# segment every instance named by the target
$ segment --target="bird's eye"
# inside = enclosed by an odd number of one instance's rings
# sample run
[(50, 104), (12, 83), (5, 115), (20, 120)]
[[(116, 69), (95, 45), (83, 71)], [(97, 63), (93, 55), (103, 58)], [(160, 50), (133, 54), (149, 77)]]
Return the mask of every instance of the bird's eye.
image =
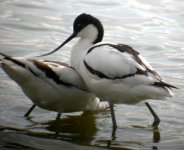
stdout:
[(82, 27), (82, 24), (77, 24), (77, 27)]

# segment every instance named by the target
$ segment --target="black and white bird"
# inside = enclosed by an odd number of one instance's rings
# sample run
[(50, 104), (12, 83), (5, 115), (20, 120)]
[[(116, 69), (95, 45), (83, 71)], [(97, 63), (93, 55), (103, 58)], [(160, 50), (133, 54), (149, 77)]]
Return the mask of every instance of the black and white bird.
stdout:
[[(134, 104), (147, 99), (160, 99), (173, 96), (173, 94), (170, 89), (176, 87), (167, 83), (158, 75), (147, 61), (136, 51), (131, 47), (127, 45), (122, 44), (100, 43), (102, 41), (104, 33), (103, 27), (100, 21), (96, 18), (91, 15), (83, 13), (76, 18), (73, 24), (73, 34), (67, 39), (58, 47), (54, 50), (44, 55), (51, 54), (58, 50), (71, 40), (76, 37), (80, 38), (78, 42), (73, 46), (70, 59), (72, 67), (74, 67), (81, 76), (88, 88), (98, 97), (102, 100), (109, 102), (110, 106), (111, 113), (113, 125), (115, 129), (117, 126), (113, 106), (113, 104), (119, 103), (128, 104)], [(149, 108), (155, 119), (153, 125), (158, 126), (160, 120), (151, 107), (147, 101), (145, 105)]]
[(91, 93), (89, 91), (81, 78), (74, 68), (64, 63), (53, 61), (45, 61), (29, 59), (18, 57), (12, 57), (2, 53), (0, 55), (4, 57), (0, 62), (2, 68), (9, 76), (12, 79), (20, 86), (22, 90), (25, 94), (33, 102), (33, 106), (30, 109), (25, 115), (27, 117), (36, 106), (48, 110), (58, 112), (56, 120), (60, 118), (61, 113), (69, 112), (86, 111), (99, 111), (107, 109), (109, 107), (108, 102), (102, 102)]

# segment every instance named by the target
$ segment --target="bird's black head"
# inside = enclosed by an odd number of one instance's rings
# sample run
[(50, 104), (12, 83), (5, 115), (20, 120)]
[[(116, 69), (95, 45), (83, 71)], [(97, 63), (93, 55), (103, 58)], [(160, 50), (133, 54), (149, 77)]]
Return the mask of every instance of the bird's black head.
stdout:
[(74, 33), (78, 33), (86, 27), (86, 26), (90, 25), (94, 25), (98, 30), (98, 35), (96, 39), (93, 43), (94, 44), (102, 41), (104, 33), (104, 30), (102, 25), (100, 21), (96, 18), (91, 15), (84, 13), (80, 15), (75, 19), (73, 26)]
[[(79, 15), (75, 20), (73, 24), (73, 31), (72, 35), (69, 36), (62, 44), (52, 51), (43, 55), (39, 55), (42, 56), (44, 56), (49, 55), (55, 52), (65, 45), (67, 43), (74, 38), (78, 36), (79, 33), (89, 25), (93, 25), (97, 30), (97, 34), (93, 42), (91, 43), (95, 44), (102, 41), (104, 33), (103, 27), (100, 21), (96, 18), (91, 15), (83, 13), (84, 14)], [(90, 33), (86, 32), (88, 33), (84, 33), (90, 36), (89, 34), (91, 33), (89, 32)], [(91, 32), (92, 35), (94, 33), (92, 32)]]

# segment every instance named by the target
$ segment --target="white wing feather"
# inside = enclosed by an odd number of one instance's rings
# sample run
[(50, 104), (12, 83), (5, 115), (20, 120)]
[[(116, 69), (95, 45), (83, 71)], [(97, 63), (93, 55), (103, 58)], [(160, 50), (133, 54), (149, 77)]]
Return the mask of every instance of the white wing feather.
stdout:
[(138, 63), (133, 57), (133, 56), (126, 52), (121, 52), (109, 46), (100, 46), (102, 47), (97, 47), (87, 54), (85, 58), (85, 62), (92, 68), (97, 71), (101, 72), (111, 78), (125, 76), (125, 75), (134, 74), (137, 72), (137, 69), (144, 71), (146, 70), (146, 68)]

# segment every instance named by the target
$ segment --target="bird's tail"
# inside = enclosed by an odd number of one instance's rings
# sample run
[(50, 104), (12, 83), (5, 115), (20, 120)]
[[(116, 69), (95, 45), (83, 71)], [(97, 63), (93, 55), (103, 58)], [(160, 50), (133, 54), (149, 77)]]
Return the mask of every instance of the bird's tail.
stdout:
[[(2, 60), (5, 59), (12, 59), (12, 57), (2, 52), (0, 52), (0, 67), (2, 64)], [(1, 56), (2, 56), (2, 57), (1, 58)]]
[[(0, 52), (0, 55), (4, 57), (2, 58), (10, 58), (12, 57), (2, 52)], [(1, 58), (0, 58), (1, 61), (3, 59)]]

